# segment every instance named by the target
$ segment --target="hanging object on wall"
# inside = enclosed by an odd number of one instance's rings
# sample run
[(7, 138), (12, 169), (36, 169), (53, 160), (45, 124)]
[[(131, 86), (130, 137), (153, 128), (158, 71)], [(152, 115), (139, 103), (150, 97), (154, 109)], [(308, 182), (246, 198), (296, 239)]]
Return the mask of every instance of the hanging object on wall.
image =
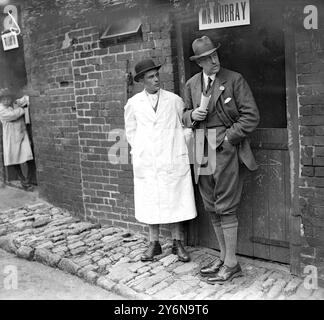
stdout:
[(17, 35), (18, 36), (21, 32), (20, 28), (17, 22), (18, 16), (18, 12), (16, 7), (12, 5), (9, 5), (4, 8), (4, 13), (8, 14), (8, 15), (4, 20), (4, 27), (5, 31), (3, 31), (1, 37), (4, 51), (6, 51), (14, 49), (19, 47), (18, 39)]

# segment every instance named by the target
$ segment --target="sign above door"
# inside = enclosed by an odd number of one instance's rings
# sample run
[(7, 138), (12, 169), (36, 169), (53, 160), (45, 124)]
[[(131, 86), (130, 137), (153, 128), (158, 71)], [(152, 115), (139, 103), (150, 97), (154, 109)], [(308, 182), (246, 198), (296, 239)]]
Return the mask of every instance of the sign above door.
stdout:
[(250, 0), (236, 1), (238, 0), (220, 0), (216, 1), (211, 1), (201, 8), (199, 12), (199, 30), (204, 30), (209, 29), (229, 27), (235, 26), (246, 25), (250, 25)]

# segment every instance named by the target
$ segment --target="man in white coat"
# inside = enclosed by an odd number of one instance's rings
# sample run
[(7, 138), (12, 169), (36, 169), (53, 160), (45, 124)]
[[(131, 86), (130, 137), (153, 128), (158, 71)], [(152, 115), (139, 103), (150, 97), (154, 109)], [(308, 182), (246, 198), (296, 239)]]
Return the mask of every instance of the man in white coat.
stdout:
[[(3, 142), (4, 166), (13, 166), (17, 173), (19, 179), (20, 179), (22, 187), (26, 190), (31, 191), (32, 187), (30, 182), (31, 178), (31, 166), (29, 161), (33, 159), (33, 154), (31, 149), (30, 142), (24, 120), (24, 117), (26, 104), (15, 103), (15, 108), (13, 105), (14, 98), (12, 93), (7, 89), (2, 89), (0, 92), (0, 121), (2, 122), (3, 132)], [(26, 178), (21, 169), (21, 164), (27, 163), (28, 174)]]
[(197, 216), (187, 148), (185, 141), (181, 119), (184, 105), (183, 100), (175, 94), (160, 88), (159, 73), (160, 65), (155, 65), (152, 60), (147, 59), (138, 63), (135, 67), (135, 73), (134, 80), (143, 84), (144, 90), (128, 100), (125, 109), (125, 122), (126, 136), (131, 148), (134, 178), (135, 217), (140, 222), (148, 224), (150, 245), (141, 258), (142, 261), (152, 261), (155, 255), (161, 254), (162, 250), (159, 241), (159, 224), (172, 224), (171, 229), (173, 241), (172, 253), (177, 254), (179, 261), (188, 262), (191, 258), (182, 245), (182, 235), (180, 222), (194, 218)]

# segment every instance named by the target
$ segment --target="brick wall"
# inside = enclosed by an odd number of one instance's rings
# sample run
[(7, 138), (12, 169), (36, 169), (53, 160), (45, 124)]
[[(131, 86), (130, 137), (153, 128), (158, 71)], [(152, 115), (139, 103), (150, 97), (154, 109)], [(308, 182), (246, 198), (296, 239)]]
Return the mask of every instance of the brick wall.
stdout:
[[(324, 48), (323, 23), (318, 30), (300, 30), (296, 35), (298, 99), (299, 109), (300, 148), (301, 152), (300, 156), (301, 166), (299, 189), (300, 197), (300, 206), (303, 226), (302, 233), (302, 241), (301, 264), (302, 270), (307, 265), (314, 265), (318, 267), (318, 275), (321, 283), (324, 284), (324, 89), (323, 85), (324, 81)], [(319, 21), (324, 21), (322, 6), (319, 6)]]
[[(133, 183), (132, 164), (113, 164), (108, 157), (109, 150), (117, 141), (113, 130), (124, 130), (123, 108), (127, 99), (127, 91), (138, 92), (142, 88), (137, 85), (127, 88), (126, 76), (128, 71), (133, 71), (134, 65), (143, 58), (151, 57), (157, 62), (165, 63), (161, 70), (162, 87), (172, 90), (174, 85), (172, 73), (170, 42), (170, 26), (168, 14), (160, 16), (150, 17), (142, 21), (143, 40), (124, 42), (106, 47), (100, 48), (99, 33), (96, 27), (89, 27), (72, 34), (78, 39), (73, 64), (73, 72), (75, 76), (76, 95), (81, 154), (81, 165), (85, 213), (87, 218), (105, 223), (124, 227), (139, 231), (145, 231), (144, 226), (136, 221), (134, 214)], [(126, 153), (128, 153), (128, 147), (126, 143)]]
[[(25, 27), (28, 31), (25, 35), (26, 68), (28, 75), (29, 89), (33, 92), (31, 117), (33, 122), (33, 132), (38, 181), (42, 195), (50, 201), (90, 220), (124, 227), (139, 231), (147, 231), (144, 225), (138, 223), (134, 216), (133, 181), (132, 167), (129, 160), (129, 164), (114, 164), (109, 159), (109, 150), (117, 142), (116, 135), (119, 131), (122, 137), (124, 128), (123, 108), (128, 97), (142, 90), (141, 86), (135, 83), (131, 86), (127, 86), (127, 73), (134, 70), (135, 64), (143, 58), (152, 58), (158, 63), (164, 63), (160, 71), (162, 87), (169, 90), (174, 90), (173, 60), (171, 53), (172, 24), (167, 10), (162, 11), (157, 8), (146, 17), (143, 10), (142, 23), (142, 39), (129, 40), (113, 45), (102, 44), (99, 40), (99, 36), (107, 25), (102, 23), (107, 12), (99, 13), (94, 11), (87, 19), (78, 17), (69, 21), (64, 18), (58, 18), (58, 8), (50, 8), (48, 15), (49, 24), (44, 24), (44, 16), (36, 19), (40, 11), (44, 13), (45, 6), (25, 8)], [(73, 45), (62, 51), (62, 44), (66, 34), (73, 40)], [(129, 154), (128, 145), (124, 144), (122, 152)], [(169, 234), (166, 228), (162, 233)], [(53, 15), (57, 18), (54, 22)], [(63, 11), (62, 5), (59, 9)]]
[(77, 113), (75, 105), (74, 82), (72, 67), (73, 52), (66, 50), (61, 50), (62, 42), (66, 31), (71, 26), (65, 26), (35, 37), (32, 34), (30, 39), (35, 46), (32, 52), (28, 52), (26, 62), (27, 70), (32, 71), (28, 74), (29, 80), (29, 86), (37, 93), (31, 96), (31, 117), (33, 125), (33, 136), (35, 148), (35, 156), (37, 168), (37, 174), (41, 195), (45, 197), (50, 201), (71, 210), (80, 216), (84, 211), (82, 197), (80, 159)]

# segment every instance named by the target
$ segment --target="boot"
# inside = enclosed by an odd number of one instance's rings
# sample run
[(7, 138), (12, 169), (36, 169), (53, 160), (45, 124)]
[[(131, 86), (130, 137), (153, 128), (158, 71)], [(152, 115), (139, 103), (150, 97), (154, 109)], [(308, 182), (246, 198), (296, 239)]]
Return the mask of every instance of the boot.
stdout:
[(173, 240), (172, 253), (178, 255), (179, 260), (183, 262), (188, 262), (190, 261), (190, 257), (189, 255), (184, 248), (181, 242), (181, 240), (177, 240), (175, 239)]
[(150, 242), (150, 244), (148, 248), (144, 253), (141, 258), (141, 261), (145, 262), (146, 261), (153, 261), (154, 256), (162, 253), (162, 249), (160, 244), (159, 241), (152, 241), (154, 242)]

